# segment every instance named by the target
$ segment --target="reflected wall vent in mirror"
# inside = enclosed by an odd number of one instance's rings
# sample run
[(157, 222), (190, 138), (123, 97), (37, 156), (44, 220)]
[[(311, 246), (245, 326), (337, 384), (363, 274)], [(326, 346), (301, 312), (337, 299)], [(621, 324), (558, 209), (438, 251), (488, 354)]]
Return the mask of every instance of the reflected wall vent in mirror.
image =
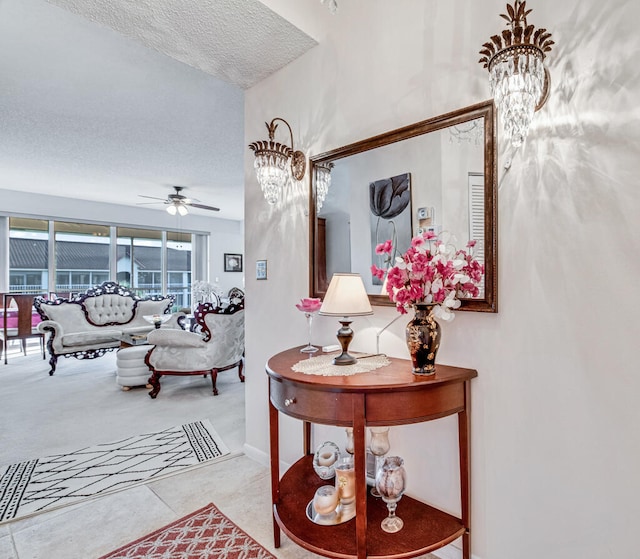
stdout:
[[(249, 146), (254, 152), (255, 156), (254, 166), (257, 178), (265, 198), (269, 204), (276, 204), (280, 198), (283, 191), (290, 179), (300, 180), (304, 177), (306, 165), (306, 159), (303, 152), (294, 150), (293, 134), (290, 125), (284, 119), (276, 117), (269, 123), (265, 123), (268, 131), (269, 140), (252, 142)], [(291, 147), (275, 141), (274, 138), (277, 127), (276, 121), (281, 121), (286, 125), (290, 133)]]
[[(490, 100), (397, 129), (311, 157), (309, 214), (310, 246), (310, 296), (325, 298), (330, 277), (338, 273), (356, 273), (360, 275), (372, 305), (392, 306), (384, 285), (371, 271), (373, 265), (381, 267), (380, 255), (376, 250), (377, 245), (396, 236), (400, 254), (407, 250), (413, 233), (452, 234), (455, 246), (463, 246), (472, 239), (476, 244), (476, 258), (485, 263), (485, 278), (478, 295), (461, 298), (462, 310), (497, 312), (497, 199), (494, 103)], [(452, 130), (462, 130), (481, 129), (481, 142), (450, 141)], [(394, 211), (396, 195), (403, 204), (399, 213)], [(326, 169), (330, 169), (331, 187), (326, 189)], [(406, 235), (405, 246), (401, 246)]]
[(519, 147), (526, 137), (534, 112), (540, 109), (545, 103), (549, 93), (550, 74), (544, 63), (545, 57), (554, 43), (549, 32), (544, 27), (534, 31), (534, 26), (527, 23), (527, 17), (532, 10), (527, 10), (525, 1), (516, 0), (513, 5), (506, 4), (507, 14), (500, 14), (508, 23), (508, 27), (499, 34), (491, 36), (491, 42), (484, 43), (479, 62), (489, 71), (491, 92), (494, 96), (506, 138), (515, 147)]

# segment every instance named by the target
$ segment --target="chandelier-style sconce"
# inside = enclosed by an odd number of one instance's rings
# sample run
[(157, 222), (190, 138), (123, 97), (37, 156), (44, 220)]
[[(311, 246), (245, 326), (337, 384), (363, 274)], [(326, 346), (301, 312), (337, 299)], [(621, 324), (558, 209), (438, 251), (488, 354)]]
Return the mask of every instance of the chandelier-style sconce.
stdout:
[[(303, 152), (294, 150), (293, 135), (290, 125), (282, 118), (276, 117), (269, 124), (265, 123), (269, 136), (269, 140), (252, 142), (249, 146), (254, 152), (255, 156), (254, 166), (257, 178), (265, 198), (269, 204), (276, 204), (288, 181), (292, 178), (299, 181), (304, 177), (306, 165), (306, 159)], [(274, 137), (277, 126), (276, 121), (282, 121), (289, 129), (291, 141), (291, 149), (286, 145), (274, 141)]]
[(534, 26), (527, 23), (527, 16), (533, 10), (526, 10), (526, 1), (515, 0), (513, 5), (506, 4), (507, 14), (500, 14), (508, 23), (509, 28), (502, 31), (501, 35), (493, 35), (490, 42), (484, 43), (479, 62), (489, 71), (491, 91), (498, 109), (506, 138), (516, 147), (520, 146), (526, 137), (534, 112), (540, 109), (546, 101), (549, 93), (550, 74), (544, 64), (545, 55), (554, 43), (549, 32), (542, 27), (534, 31)]
[(315, 167), (316, 177), (315, 175), (316, 183), (316, 212), (320, 212), (331, 184), (331, 171), (335, 165), (331, 162), (317, 164)]

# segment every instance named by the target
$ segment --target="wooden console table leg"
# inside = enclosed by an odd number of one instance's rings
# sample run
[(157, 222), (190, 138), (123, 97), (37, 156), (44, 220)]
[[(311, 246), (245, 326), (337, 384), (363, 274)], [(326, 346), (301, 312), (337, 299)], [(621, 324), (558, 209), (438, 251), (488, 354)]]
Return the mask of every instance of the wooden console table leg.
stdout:
[(365, 426), (365, 405), (364, 394), (353, 394), (353, 429), (354, 451), (354, 465), (356, 476), (356, 525), (357, 559), (366, 559), (367, 555), (367, 497), (368, 487), (366, 481), (366, 447), (365, 443), (366, 439)]
[(465, 532), (462, 537), (462, 555), (463, 559), (470, 559), (471, 555), (470, 548), (470, 455), (470, 381), (464, 381), (464, 409), (458, 415), (459, 452), (460, 462), (461, 509), (461, 517), (462, 523), (465, 527)]
[(308, 421), (303, 421), (303, 454), (307, 455), (311, 454), (311, 423)]
[(279, 489), (280, 472), (279, 469), (279, 423), (278, 410), (272, 405), (270, 396), (269, 401), (269, 416), (270, 438), (270, 461), (271, 477), (272, 499), (272, 518), (274, 537), (274, 544), (275, 548), (279, 548), (281, 544), (281, 534), (280, 529), (275, 517), (275, 506), (280, 502)]

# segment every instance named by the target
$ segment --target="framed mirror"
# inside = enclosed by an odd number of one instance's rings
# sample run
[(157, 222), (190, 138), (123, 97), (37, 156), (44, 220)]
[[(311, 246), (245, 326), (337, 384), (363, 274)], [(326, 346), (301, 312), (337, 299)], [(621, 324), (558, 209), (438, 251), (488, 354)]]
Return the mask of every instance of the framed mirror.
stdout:
[(400, 254), (405, 252), (413, 236), (428, 230), (447, 238), (458, 248), (465, 248), (469, 240), (475, 240), (474, 254), (485, 266), (485, 277), (478, 297), (462, 298), (460, 310), (497, 312), (497, 205), (495, 115), (493, 101), (487, 101), (366, 139), (310, 158), (310, 294), (315, 297), (323, 297), (334, 272), (361, 273), (372, 305), (393, 305), (384, 290), (383, 281), (373, 276), (370, 269), (373, 263), (382, 268), (381, 256), (375, 253), (375, 245), (393, 237)]

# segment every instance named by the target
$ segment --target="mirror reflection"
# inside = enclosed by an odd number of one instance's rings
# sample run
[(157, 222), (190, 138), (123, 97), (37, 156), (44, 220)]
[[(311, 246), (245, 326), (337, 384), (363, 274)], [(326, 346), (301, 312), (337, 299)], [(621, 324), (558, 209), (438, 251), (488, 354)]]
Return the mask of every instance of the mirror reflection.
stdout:
[[(464, 248), (469, 240), (477, 241), (474, 251), (478, 259), (485, 264), (485, 279), (478, 296), (464, 300), (462, 308), (492, 312), (497, 310), (496, 268), (495, 169), (493, 103), (487, 102), (384, 134), (311, 158), (313, 184), (311, 206), (311, 275), (313, 296), (322, 296), (333, 273), (340, 272), (360, 272), (373, 304), (390, 304), (382, 280), (370, 273), (372, 264), (385, 269), (409, 247), (412, 236), (429, 231), (447, 238), (458, 248)], [(392, 256), (376, 254), (375, 247), (390, 238), (394, 248)]]

